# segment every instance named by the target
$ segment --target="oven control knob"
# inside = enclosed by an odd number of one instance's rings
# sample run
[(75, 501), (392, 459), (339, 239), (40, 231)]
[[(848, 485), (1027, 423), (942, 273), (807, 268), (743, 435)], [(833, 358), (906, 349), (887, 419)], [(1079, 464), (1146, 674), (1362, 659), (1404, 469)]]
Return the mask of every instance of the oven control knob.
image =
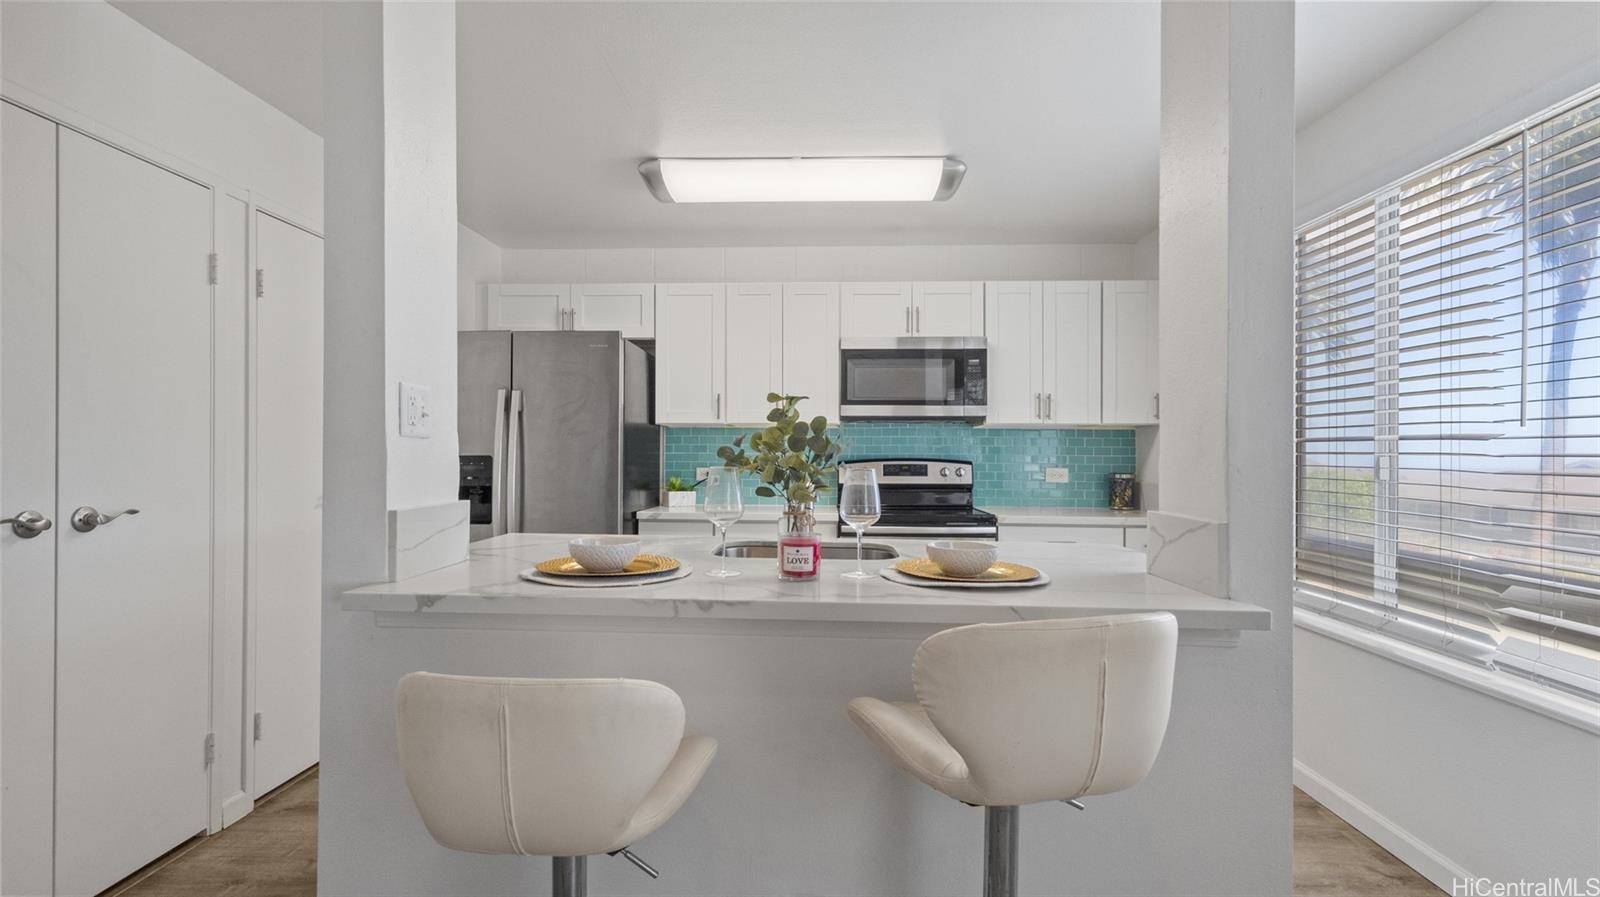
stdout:
[(940, 477), (948, 478), (951, 474), (950, 468), (946, 467), (941, 467), (939, 473)]
[(955, 470), (955, 476), (958, 478), (962, 478), (966, 477), (967, 473), (966, 469), (962, 467), (957, 467)]

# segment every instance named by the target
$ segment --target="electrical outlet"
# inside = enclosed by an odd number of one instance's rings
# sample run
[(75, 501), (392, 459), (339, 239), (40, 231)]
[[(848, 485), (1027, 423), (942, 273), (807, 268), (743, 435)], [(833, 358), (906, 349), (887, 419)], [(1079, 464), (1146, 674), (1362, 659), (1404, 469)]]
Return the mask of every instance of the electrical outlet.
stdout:
[(712, 467), (698, 467), (696, 470), (696, 479), (697, 481), (706, 479), (710, 474), (713, 469)]
[(1045, 469), (1045, 481), (1048, 483), (1069, 483), (1069, 469), (1065, 467), (1050, 467)]
[(424, 386), (401, 382), (400, 387), (399, 431), (401, 436), (413, 438), (429, 438), (431, 434), (431, 414), (429, 389)]

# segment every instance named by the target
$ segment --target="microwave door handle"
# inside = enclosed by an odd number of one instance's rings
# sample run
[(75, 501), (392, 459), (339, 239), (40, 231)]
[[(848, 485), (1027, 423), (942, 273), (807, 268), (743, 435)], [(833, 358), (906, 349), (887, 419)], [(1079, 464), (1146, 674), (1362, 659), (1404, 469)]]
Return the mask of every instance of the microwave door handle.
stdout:
[(499, 388), (496, 392), (494, 430), (491, 460), (491, 534), (497, 536), (506, 533), (506, 486), (507, 474), (506, 470), (507, 406), (507, 389)]
[(506, 500), (508, 532), (522, 532), (522, 465), (521, 460), (522, 394), (518, 388), (510, 392), (510, 408), (507, 438), (507, 489)]

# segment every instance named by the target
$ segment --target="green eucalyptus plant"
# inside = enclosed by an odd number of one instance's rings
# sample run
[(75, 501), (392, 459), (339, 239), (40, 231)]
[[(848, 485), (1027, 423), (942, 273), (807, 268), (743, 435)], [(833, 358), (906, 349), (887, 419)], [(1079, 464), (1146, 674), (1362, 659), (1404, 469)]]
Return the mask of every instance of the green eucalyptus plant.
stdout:
[(735, 438), (731, 444), (718, 448), (717, 454), (727, 468), (757, 475), (761, 482), (754, 492), (763, 497), (783, 497), (789, 504), (814, 504), (819, 493), (832, 490), (827, 478), (835, 469), (842, 446), (827, 436), (828, 420), (819, 414), (808, 421), (801, 418), (797, 403), (810, 397), (769, 393), (766, 400), (775, 406), (767, 414), (769, 427)]

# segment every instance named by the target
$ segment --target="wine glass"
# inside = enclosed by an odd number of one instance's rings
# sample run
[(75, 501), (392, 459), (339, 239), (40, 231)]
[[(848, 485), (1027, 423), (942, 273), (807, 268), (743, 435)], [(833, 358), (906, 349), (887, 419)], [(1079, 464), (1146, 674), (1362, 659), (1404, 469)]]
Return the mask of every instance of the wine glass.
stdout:
[(706, 572), (710, 576), (723, 578), (741, 575), (739, 571), (726, 569), (727, 532), (729, 527), (740, 519), (744, 512), (739, 471), (723, 468), (710, 471), (706, 479), (702, 511), (720, 531), (722, 545), (720, 569)]
[(869, 579), (874, 575), (867, 573), (862, 568), (863, 539), (865, 528), (877, 522), (881, 514), (881, 502), (875, 471), (868, 468), (849, 469), (841, 488), (839, 509), (841, 519), (855, 531), (857, 544), (857, 570), (841, 574), (845, 578), (857, 580)]

